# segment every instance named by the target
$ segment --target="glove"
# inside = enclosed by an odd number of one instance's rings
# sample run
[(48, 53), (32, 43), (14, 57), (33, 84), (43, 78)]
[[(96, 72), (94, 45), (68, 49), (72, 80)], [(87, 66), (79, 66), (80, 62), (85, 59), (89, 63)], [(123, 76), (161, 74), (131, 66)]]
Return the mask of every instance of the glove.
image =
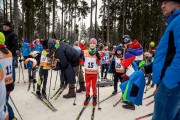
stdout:
[(142, 68), (146, 65), (145, 61), (141, 61), (139, 64), (139, 68), (141, 69)]
[(101, 59), (99, 52), (97, 50), (96, 55), (96, 57), (99, 59)]
[(19, 59), (20, 64), (22, 61), (22, 59)]

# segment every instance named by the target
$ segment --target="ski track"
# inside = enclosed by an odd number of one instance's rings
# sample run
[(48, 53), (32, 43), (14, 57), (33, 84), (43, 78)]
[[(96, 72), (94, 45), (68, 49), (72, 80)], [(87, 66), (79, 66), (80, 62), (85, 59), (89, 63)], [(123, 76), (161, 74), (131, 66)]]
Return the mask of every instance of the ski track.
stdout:
[[(33, 89), (31, 85), (30, 91), (27, 91), (28, 85), (28, 74), (27, 70), (24, 70), (24, 74), (26, 83), (24, 85), (22, 78), (23, 78), (21, 73), (20, 82), (21, 83), (16, 83), (14, 91), (11, 94), (12, 98), (14, 101), (23, 119), (24, 120), (75, 120), (80, 112), (83, 106), (83, 104), (85, 97), (85, 92), (77, 94), (76, 102), (76, 106), (73, 105), (74, 98), (70, 99), (64, 99), (62, 95), (67, 94), (68, 90), (68, 86), (57, 100), (51, 99), (50, 100), (50, 101), (57, 110), (56, 112), (53, 112), (48, 108), (41, 102), (30, 93), (34, 90)], [(150, 99), (143, 100), (143, 105), (141, 106), (136, 106), (136, 111), (126, 110), (121, 107), (124, 104), (120, 102), (116, 107), (113, 107), (113, 103), (114, 105), (120, 98), (122, 94), (123, 93), (118, 93), (118, 94), (100, 104), (101, 110), (98, 110), (98, 104), (96, 107), (95, 113), (94, 120), (133, 120), (138, 117), (143, 116), (152, 112), (153, 112), (154, 103), (148, 106), (145, 105), (154, 99), (154, 97), (148, 98)], [(106, 98), (111, 94), (113, 90), (113, 86), (109, 86), (111, 87), (100, 87), (100, 101)], [(88, 106), (83, 113), (80, 119), (81, 120), (90, 120), (93, 107), (92, 104), (92, 98)], [(56, 75), (57, 71), (53, 71), (52, 80), (51, 91), (51, 95), (50, 97), (54, 94), (59, 87), (60, 83), (60, 77), (58, 76), (57, 84), (55, 90), (53, 90), (55, 83)], [(152, 89), (148, 90), (146, 94), (144, 94), (143, 98), (152, 94), (155, 89), (155, 87)], [(16, 82), (17, 82), (19, 78), (19, 68), (16, 68)], [(49, 90), (50, 70), (49, 73), (47, 87), (47, 96), (49, 92)], [(11, 102), (10, 101), (11, 106), (12, 106), (15, 113), (15, 116), (20, 120), (20, 118)], [(143, 119), (144, 120), (151, 120), (152, 116), (151, 117)], [(37, 73), (36, 72), (38, 78), (38, 71)]]

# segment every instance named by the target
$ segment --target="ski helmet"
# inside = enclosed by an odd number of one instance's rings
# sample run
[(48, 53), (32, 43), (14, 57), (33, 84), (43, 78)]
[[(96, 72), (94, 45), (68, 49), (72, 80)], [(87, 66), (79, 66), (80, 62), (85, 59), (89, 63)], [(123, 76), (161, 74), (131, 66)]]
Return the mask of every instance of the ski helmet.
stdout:
[(123, 35), (122, 40), (122, 44), (127, 44), (131, 42), (132, 41), (129, 35)]

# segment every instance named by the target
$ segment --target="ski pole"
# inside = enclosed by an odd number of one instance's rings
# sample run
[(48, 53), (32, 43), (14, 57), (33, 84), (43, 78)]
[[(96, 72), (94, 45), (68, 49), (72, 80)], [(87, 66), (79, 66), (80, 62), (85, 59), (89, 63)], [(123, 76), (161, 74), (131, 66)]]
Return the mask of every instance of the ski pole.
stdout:
[(52, 75), (52, 70), (51, 68), (51, 73), (50, 82), (49, 91), (48, 100), (49, 102), (50, 92), (51, 85)]
[(99, 75), (99, 69), (98, 72), (98, 110), (101, 110), (100, 106), (99, 97), (100, 97), (99, 92), (99, 86), (100, 88), (99, 83), (100, 78)]
[(19, 68), (19, 78), (17, 83), (19, 83), (20, 79), (20, 66)]
[[(80, 66), (79, 64), (78, 73), (78, 77), (77, 75), (78, 79), (76, 83), (76, 88), (75, 97), (73, 105), (76, 105), (75, 101), (76, 103), (76, 98), (77, 86), (79, 82), (80, 72)], [(74, 70), (74, 72), (75, 72), (75, 71)], [(75, 77), (76, 77), (76, 76), (75, 75)]]
[[(26, 82), (24, 80), (24, 74), (22, 64), (22, 62), (20, 62), (21, 72), (22, 70), (23, 80), (25, 84)], [(21, 55), (20, 58), (21, 60)], [(19, 73), (20, 75), (20, 70)], [(20, 79), (20, 78), (19, 77), (19, 79)]]
[(10, 95), (9, 96), (17, 112), (21, 119), (22, 120), (23, 120), (22, 117), (19, 112), (15, 104)]
[(55, 85), (53, 90), (55, 90), (56, 85), (57, 81), (58, 72), (57, 70), (56, 78)]

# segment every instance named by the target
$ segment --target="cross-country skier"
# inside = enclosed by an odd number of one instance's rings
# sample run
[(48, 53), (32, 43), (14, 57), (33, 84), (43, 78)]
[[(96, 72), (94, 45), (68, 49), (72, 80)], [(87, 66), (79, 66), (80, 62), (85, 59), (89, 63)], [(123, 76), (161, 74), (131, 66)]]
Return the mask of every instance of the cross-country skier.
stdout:
[(89, 48), (88, 50), (84, 50), (84, 52), (82, 58), (81, 64), (85, 65), (84, 66), (85, 72), (86, 90), (86, 98), (84, 102), (84, 105), (87, 105), (90, 98), (90, 89), (92, 86), (93, 94), (93, 105), (95, 106), (97, 103), (97, 95), (96, 84), (98, 77), (98, 65), (100, 65), (100, 54), (98, 52), (97, 47), (96, 49), (97, 44), (97, 40), (95, 38), (91, 38), (89, 42)]

